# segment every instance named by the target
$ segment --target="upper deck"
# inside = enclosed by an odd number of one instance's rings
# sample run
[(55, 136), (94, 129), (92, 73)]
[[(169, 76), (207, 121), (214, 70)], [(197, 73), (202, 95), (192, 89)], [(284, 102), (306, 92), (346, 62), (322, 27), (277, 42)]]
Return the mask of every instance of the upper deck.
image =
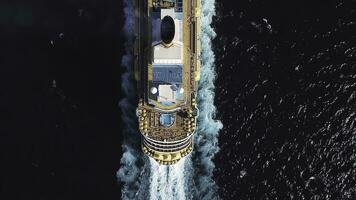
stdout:
[(136, 15), (135, 30), (137, 34), (135, 42), (135, 77), (138, 82), (138, 87), (139, 105), (137, 110), (137, 114), (139, 118), (139, 127), (143, 136), (153, 141), (171, 142), (178, 141), (185, 141), (195, 132), (197, 111), (196, 99), (200, 69), (200, 40), (199, 36), (200, 30), (200, 0), (135, 0)]
[(138, 92), (139, 104), (137, 110), (137, 114), (139, 121), (139, 128), (142, 135), (142, 148), (145, 153), (155, 159), (162, 164), (173, 164), (183, 157), (187, 155), (192, 151), (193, 141), (193, 135), (197, 127), (197, 122), (198, 110), (196, 102), (198, 83), (200, 75), (200, 0), (134, 0), (135, 4), (135, 31), (136, 35), (134, 49), (135, 65), (135, 78), (138, 84)]
[(152, 9), (150, 14), (151, 28), (151, 43), (152, 60), (151, 65), (148, 66), (148, 103), (162, 110), (170, 110), (175, 109), (185, 104), (187, 84), (184, 84), (186, 79), (186, 70), (184, 66), (184, 52), (183, 50), (185, 46), (183, 38), (184, 27), (183, 26), (183, 16), (182, 1), (177, 2), (173, 0), (171, 1), (152, 0)]

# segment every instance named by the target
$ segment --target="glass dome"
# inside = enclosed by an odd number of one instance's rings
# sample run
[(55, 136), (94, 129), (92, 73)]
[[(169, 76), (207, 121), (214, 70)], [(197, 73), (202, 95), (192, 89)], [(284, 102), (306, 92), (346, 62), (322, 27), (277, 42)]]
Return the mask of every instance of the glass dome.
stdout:
[(175, 117), (174, 114), (161, 114), (160, 117), (160, 124), (165, 127), (167, 128), (172, 126), (173, 125), (175, 121)]

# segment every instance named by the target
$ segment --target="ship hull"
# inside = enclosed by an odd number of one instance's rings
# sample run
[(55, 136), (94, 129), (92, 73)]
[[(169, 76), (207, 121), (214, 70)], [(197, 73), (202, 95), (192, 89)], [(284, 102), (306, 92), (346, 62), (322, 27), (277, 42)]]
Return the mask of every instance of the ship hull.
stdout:
[(140, 132), (142, 136), (142, 149), (144, 153), (153, 158), (160, 164), (170, 165), (175, 163), (193, 151), (193, 136), (197, 128), (197, 117), (199, 113), (196, 100), (200, 70), (200, 0), (134, 0), (135, 10), (135, 21), (134, 66), (135, 77), (137, 84), (139, 104), (137, 110), (137, 114)]

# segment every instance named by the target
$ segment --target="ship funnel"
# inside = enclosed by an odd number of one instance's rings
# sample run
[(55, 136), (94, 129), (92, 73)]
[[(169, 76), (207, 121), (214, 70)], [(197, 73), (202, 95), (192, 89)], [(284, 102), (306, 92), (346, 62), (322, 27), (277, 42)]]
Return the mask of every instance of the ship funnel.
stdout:
[(172, 17), (167, 15), (162, 19), (161, 26), (161, 38), (164, 45), (168, 47), (172, 42), (174, 38), (175, 34), (175, 25), (174, 21)]

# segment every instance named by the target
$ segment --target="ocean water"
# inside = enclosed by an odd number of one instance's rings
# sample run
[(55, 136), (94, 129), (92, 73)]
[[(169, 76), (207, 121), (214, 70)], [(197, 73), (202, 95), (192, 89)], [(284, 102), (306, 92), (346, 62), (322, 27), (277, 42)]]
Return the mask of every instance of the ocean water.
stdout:
[(215, 159), (217, 167), (215, 178), (220, 188), (221, 198), (227, 199), (356, 199), (356, 29), (355, 25), (356, 13), (355, 1), (264, 1), (248, 0), (234, 1), (220, 0), (217, 6), (217, 16), (213, 22), (217, 35), (214, 41), (218, 77), (216, 83), (217, 92), (216, 97), (218, 116), (225, 125), (219, 136), (220, 150)]

